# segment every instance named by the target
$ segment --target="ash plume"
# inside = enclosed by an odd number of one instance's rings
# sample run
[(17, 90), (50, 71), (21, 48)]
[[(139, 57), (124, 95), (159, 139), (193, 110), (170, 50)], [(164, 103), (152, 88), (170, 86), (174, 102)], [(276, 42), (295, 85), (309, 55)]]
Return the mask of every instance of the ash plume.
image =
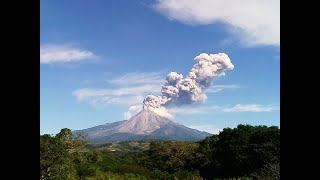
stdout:
[(157, 111), (158, 115), (167, 114), (165, 107), (172, 105), (175, 106), (190, 104), (197, 102), (205, 102), (207, 98), (205, 90), (209, 88), (212, 84), (213, 79), (225, 75), (225, 71), (232, 70), (234, 66), (231, 61), (227, 54), (223, 53), (214, 54), (210, 54), (202, 53), (194, 58), (197, 62), (190, 71), (185, 78), (180, 74), (176, 72), (170, 72), (166, 78), (167, 82), (163, 85), (161, 91), (161, 95), (149, 95), (144, 99), (143, 104), (144, 109), (148, 108)]

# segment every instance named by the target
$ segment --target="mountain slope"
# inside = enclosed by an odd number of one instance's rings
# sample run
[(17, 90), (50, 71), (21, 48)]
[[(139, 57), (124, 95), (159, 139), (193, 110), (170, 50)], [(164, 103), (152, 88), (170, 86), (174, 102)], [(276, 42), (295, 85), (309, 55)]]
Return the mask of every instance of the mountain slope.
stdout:
[(170, 120), (166, 118), (162, 117), (158, 115), (154, 112), (150, 110), (146, 109), (141, 110), (139, 113), (132, 117), (126, 122), (122, 124), (118, 127), (119, 132), (128, 132), (136, 134), (149, 134), (159, 128), (170, 122)]
[(171, 121), (172, 122), (170, 122), (161, 128), (156, 130), (149, 135), (153, 137), (157, 137), (156, 139), (176, 140), (183, 141), (195, 141), (203, 139), (206, 137), (211, 135), (210, 133), (204, 132), (194, 129), (184, 126), (180, 124), (175, 123)]
[(124, 121), (119, 121), (111, 123), (106, 123), (106, 124), (93, 127), (81, 130), (76, 130), (72, 132), (75, 135), (79, 133), (82, 133), (86, 135), (91, 139), (97, 138), (113, 134), (114, 133), (116, 133), (116, 129), (115, 128), (122, 124), (126, 122), (128, 120), (122, 120)]
[(142, 109), (139, 113), (127, 120), (101, 125), (86, 129), (73, 131), (74, 136), (75, 134), (82, 133), (88, 136), (90, 142), (94, 144), (108, 143), (112, 142), (125, 141), (152, 139), (168, 140), (191, 141), (197, 141), (203, 139), (211, 134), (193, 129), (171, 121), (171, 120), (161, 116), (151, 110), (147, 109)]

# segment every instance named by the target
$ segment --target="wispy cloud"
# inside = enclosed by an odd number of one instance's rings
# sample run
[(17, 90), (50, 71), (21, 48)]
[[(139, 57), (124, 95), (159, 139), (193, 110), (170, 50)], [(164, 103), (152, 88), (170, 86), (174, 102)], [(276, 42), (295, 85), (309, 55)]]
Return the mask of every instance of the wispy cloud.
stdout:
[[(268, 105), (254, 104), (248, 104), (246, 105), (239, 104), (232, 106), (228, 105), (218, 106), (220, 105), (208, 106), (193, 106), (191, 105), (187, 106), (171, 107), (167, 107), (167, 111), (173, 116), (170, 117), (174, 119), (176, 115), (180, 115), (184, 116), (193, 115), (206, 114), (222, 112), (228, 113), (235, 112), (269, 112), (279, 110), (279, 105), (275, 104)], [(135, 105), (129, 107), (129, 110), (122, 115), (124, 115), (124, 119), (128, 119), (139, 112), (141, 109), (142, 111), (142, 105), (140, 100), (139, 103)], [(204, 129), (207, 125), (202, 126), (199, 126), (199, 128), (194, 128), (200, 130), (201, 128)], [(215, 126), (208, 125), (208, 129), (210, 127), (211, 129)], [(209, 132), (211, 131), (206, 131)]]
[(128, 85), (139, 84), (163, 84), (165, 81), (165, 79), (160, 72), (143, 73), (141, 72), (132, 72), (134, 73), (129, 73), (125, 74), (120, 77), (110, 80), (108, 80), (109, 83), (122, 84)]
[(279, 106), (271, 105), (252, 104), (242, 105), (244, 104), (242, 104), (238, 104), (230, 108), (224, 108), (223, 111), (226, 112), (269, 112), (277, 110), (279, 110)]
[(167, 17), (171, 20), (176, 20), (189, 25), (206, 25), (221, 22), (225, 23), (229, 25), (228, 30), (241, 38), (246, 45), (274, 45), (279, 46), (280, 42), (280, 0), (274, 0), (263, 1), (257, 0), (244, 0), (240, 1), (228, 0), (220, 1), (222, 0), (200, 0), (202, 1), (194, 0), (157, 0), (153, 7), (155, 9)]
[(221, 130), (222, 132), (223, 128), (220, 128), (210, 124), (205, 124), (207, 125), (188, 125), (188, 127), (202, 131), (203, 131), (213, 134), (218, 134)]
[(72, 95), (76, 96), (77, 100), (82, 101), (87, 101), (92, 105), (96, 106), (100, 106), (112, 104), (126, 104), (130, 105), (139, 103), (143, 103), (142, 102), (146, 94), (158, 93), (160, 88), (159, 85), (139, 85), (141, 86), (129, 87), (120, 88), (106, 89), (100, 89), (84, 88), (73, 91)]
[(93, 97), (90, 99), (88, 99), (89, 103), (93, 106), (99, 108), (103, 108), (104, 106), (121, 104), (124, 105), (130, 105), (138, 103), (143, 101), (144, 97), (145, 96), (139, 95), (132, 95), (130, 96), (119, 96), (115, 97), (111, 96), (95, 97)]
[(168, 111), (172, 114), (182, 114), (186, 115), (189, 114), (187, 115), (194, 114), (205, 114), (208, 112), (204, 110), (206, 109), (201, 108), (197, 108), (181, 107), (175, 107), (173, 108), (168, 108)]
[(192, 115), (195, 114), (206, 114), (214, 111), (218, 111), (222, 108), (219, 106), (182, 106), (178, 107), (168, 107), (168, 109), (169, 113), (174, 114)]
[(236, 84), (230, 84), (228, 85), (214, 85), (209, 89), (206, 90), (207, 93), (214, 93), (219, 92), (225, 90), (235, 90), (241, 88), (242, 88), (244, 87)]
[(216, 112), (269, 112), (273, 111), (280, 110), (280, 109), (279, 105), (275, 104), (264, 105), (260, 104), (237, 104), (235, 105), (230, 107), (229, 105), (217, 106), (219, 105), (211, 106), (190, 106), (172, 107), (168, 107), (168, 111), (172, 114), (190, 115), (199, 114), (206, 114)]
[[(96, 107), (101, 107), (106, 106), (112, 104), (120, 104), (127, 105), (142, 104), (143, 101), (146, 95), (155, 94), (159, 94), (161, 90), (161, 86), (164, 82), (164, 78), (161, 76), (161, 72), (142, 73), (143, 72), (134, 72), (125, 74), (120, 77), (109, 80), (106, 81), (116, 86), (116, 88), (95, 89), (91, 88), (83, 88), (73, 91), (73, 95), (80, 101), (85, 101)], [(127, 118), (133, 114), (132, 109), (129, 108), (128, 112), (124, 112), (124, 117)]]
[(86, 50), (81, 49), (74, 47), (74, 45), (67, 44), (64, 44), (60, 45), (44, 45), (40, 47), (40, 63), (47, 64), (59, 63), (70, 62), (75, 62), (87, 60), (97, 57), (93, 52)]
[(142, 106), (141, 104), (139, 105), (130, 106), (127, 112), (124, 112), (124, 119), (126, 120), (130, 119), (133, 115), (137, 114), (138, 112), (142, 110)]

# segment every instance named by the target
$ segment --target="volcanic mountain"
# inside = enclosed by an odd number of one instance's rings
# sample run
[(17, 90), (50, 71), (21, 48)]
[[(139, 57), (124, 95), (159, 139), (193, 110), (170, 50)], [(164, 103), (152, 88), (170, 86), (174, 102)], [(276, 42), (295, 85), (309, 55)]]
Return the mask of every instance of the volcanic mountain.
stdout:
[(193, 129), (187, 127), (180, 124), (174, 122), (167, 118), (163, 117), (146, 107), (134, 116), (127, 120), (120, 121), (112, 123), (108, 123), (90, 128), (86, 129), (73, 131), (74, 135), (81, 133), (87, 136), (90, 143), (94, 144), (98, 144), (114, 142), (125, 141), (139, 140), (152, 139), (167, 140), (190, 141), (197, 141), (203, 139), (211, 134)]

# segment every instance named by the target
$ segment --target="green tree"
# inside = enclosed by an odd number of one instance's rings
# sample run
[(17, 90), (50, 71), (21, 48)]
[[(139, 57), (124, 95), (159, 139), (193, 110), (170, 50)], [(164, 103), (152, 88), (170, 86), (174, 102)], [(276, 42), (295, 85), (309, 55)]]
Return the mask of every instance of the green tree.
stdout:
[(280, 130), (278, 127), (274, 126), (269, 127), (265, 126), (238, 125), (237, 128), (232, 129), (230, 128), (226, 128), (216, 136), (213, 136), (201, 141), (199, 149), (205, 156), (203, 161), (205, 162), (200, 171), (201, 175), (207, 178), (227, 178), (247, 176), (261, 169), (265, 164), (270, 163), (279, 162), (280, 152)]
[(260, 171), (252, 173), (252, 174), (250, 175), (259, 180), (280, 180), (280, 163), (276, 163), (272, 164), (273, 163), (267, 163)]
[(187, 170), (191, 171), (197, 168), (199, 163), (198, 160), (199, 158), (200, 160), (202, 155), (198, 152), (198, 144), (190, 142), (182, 142), (171, 141), (167, 142), (154, 142), (150, 144), (150, 148), (148, 151), (149, 156), (149, 160), (151, 160), (151, 164), (152, 168), (153, 168), (168, 172), (176, 172), (182, 170)]
[(78, 179), (79, 175), (79, 167), (76, 162), (81, 162), (82, 164), (86, 164), (83, 162), (90, 162), (87, 158), (92, 158), (91, 155), (85, 152), (81, 152), (86, 144), (86, 141), (80, 137), (74, 137), (70, 129), (64, 128), (57, 134), (53, 136), (47, 134), (43, 135), (40, 135), (40, 179)]
[(61, 131), (60, 133), (55, 136), (52, 136), (47, 134), (40, 136), (40, 179), (61, 179), (65, 178), (70, 179), (75, 179), (76, 177), (75, 169), (72, 165), (72, 161), (68, 157), (68, 150), (67, 152), (68, 147), (67, 142), (66, 144), (68, 134), (66, 134), (66, 131)]

